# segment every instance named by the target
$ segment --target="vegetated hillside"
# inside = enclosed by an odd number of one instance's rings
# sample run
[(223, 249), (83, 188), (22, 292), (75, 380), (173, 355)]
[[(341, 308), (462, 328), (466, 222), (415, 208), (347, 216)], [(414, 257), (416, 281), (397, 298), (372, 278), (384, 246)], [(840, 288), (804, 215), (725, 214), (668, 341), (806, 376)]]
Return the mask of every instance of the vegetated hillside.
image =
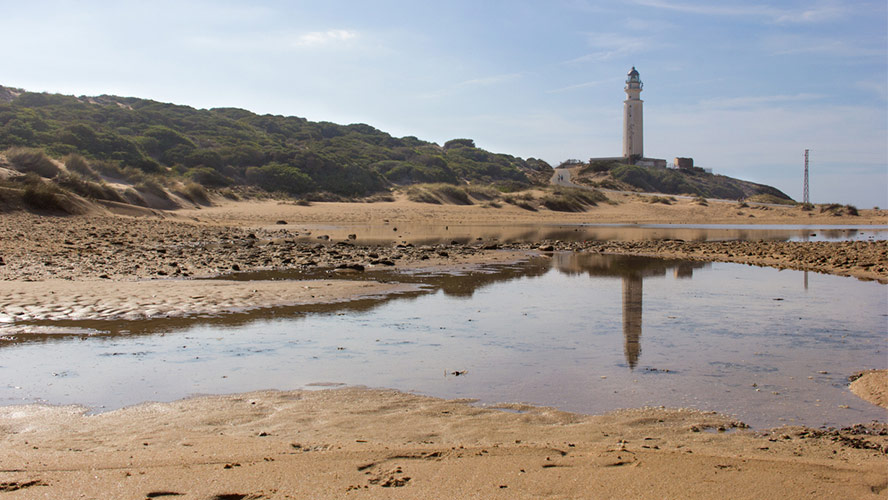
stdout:
[(432, 182), (493, 184), (509, 191), (548, 179), (552, 169), (545, 161), (492, 153), (479, 148), (469, 139), (454, 139), (441, 146), (412, 137), (397, 138), (365, 124), (340, 125), (326, 122), (312, 122), (302, 118), (255, 114), (245, 110), (230, 108), (200, 109), (142, 99), (111, 96), (77, 97), (24, 91), (0, 86), (0, 151), (13, 147), (39, 148), (55, 159), (81, 154), (95, 171), (141, 183), (146, 175), (155, 182), (167, 179), (190, 180), (205, 187), (247, 186), (294, 195), (325, 192), (348, 197), (368, 195), (394, 185)]
[(781, 191), (771, 186), (759, 184), (730, 177), (708, 173), (701, 168), (693, 167), (689, 169), (668, 169), (599, 161), (581, 167), (578, 182), (598, 187), (613, 189), (636, 189), (641, 191), (680, 195), (682, 194), (697, 195), (709, 198), (734, 199), (745, 199), (755, 196), (773, 197), (777, 202), (783, 200), (791, 202), (791, 198)]

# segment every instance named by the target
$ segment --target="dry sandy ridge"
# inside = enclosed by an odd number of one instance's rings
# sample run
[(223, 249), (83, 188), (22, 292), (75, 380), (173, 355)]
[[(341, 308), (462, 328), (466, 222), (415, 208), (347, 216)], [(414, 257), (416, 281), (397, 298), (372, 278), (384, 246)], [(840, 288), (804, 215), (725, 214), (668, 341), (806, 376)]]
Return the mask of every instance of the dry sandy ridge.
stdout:
[(888, 488), (885, 472), (888, 441), (884, 424), (837, 431), (822, 431), (790, 427), (759, 433), (743, 429), (742, 424), (710, 412), (653, 408), (620, 411), (602, 416), (587, 416), (517, 404), (504, 405), (502, 410), (385, 390), (347, 388), (321, 391), (265, 392), (200, 398), (162, 404), (147, 404), (89, 417), (78, 408), (33, 406), (0, 408), (0, 425), (5, 430), (0, 445), (0, 490), (5, 498), (169, 498), (223, 499), (330, 498), (753, 498), (876, 498)]

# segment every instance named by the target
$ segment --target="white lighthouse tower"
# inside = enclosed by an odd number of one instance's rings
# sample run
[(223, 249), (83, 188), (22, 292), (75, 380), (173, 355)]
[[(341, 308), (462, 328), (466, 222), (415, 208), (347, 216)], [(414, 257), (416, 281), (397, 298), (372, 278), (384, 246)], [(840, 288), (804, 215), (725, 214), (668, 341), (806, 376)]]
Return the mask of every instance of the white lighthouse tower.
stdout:
[(643, 157), (643, 118), (642, 109), (643, 101), (639, 98), (643, 85), (640, 79), (638, 71), (633, 66), (627, 77), (625, 89), (628, 98), (624, 101), (623, 136), (623, 156), (629, 163), (633, 163)]

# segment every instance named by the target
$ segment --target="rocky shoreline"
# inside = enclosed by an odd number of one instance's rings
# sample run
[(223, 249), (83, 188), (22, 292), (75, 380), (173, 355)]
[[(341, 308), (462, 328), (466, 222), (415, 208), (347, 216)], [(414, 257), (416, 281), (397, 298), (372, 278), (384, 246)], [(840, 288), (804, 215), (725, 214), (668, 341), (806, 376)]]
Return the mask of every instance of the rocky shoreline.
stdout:
[(779, 241), (733, 241), (691, 242), (672, 240), (650, 240), (623, 242), (583, 242), (579, 243), (545, 242), (536, 248), (548, 250), (571, 251), (587, 251), (608, 254), (632, 255), (714, 262), (729, 262), (786, 269), (791, 269), (854, 277), (888, 283), (888, 241), (793, 242)]
[(120, 281), (155, 279), (212, 277), (243, 271), (335, 269), (362, 271), (373, 268), (420, 267), (500, 260), (504, 249), (524, 253), (533, 252), (570, 251), (633, 255), (704, 261), (732, 262), (786, 269), (805, 270), (888, 282), (888, 241), (802, 242), (770, 241), (730, 241), (694, 242), (675, 240), (619, 241), (553, 241), (510, 243), (480, 240), (431, 245), (394, 242), (388, 245), (362, 245), (352, 239), (334, 242), (321, 235), (305, 241), (306, 235), (291, 229), (254, 229), (229, 226), (200, 224), (162, 218), (124, 218), (112, 216), (61, 218), (21, 214), (4, 217), (0, 222), (0, 281), (84, 280), (94, 279)]

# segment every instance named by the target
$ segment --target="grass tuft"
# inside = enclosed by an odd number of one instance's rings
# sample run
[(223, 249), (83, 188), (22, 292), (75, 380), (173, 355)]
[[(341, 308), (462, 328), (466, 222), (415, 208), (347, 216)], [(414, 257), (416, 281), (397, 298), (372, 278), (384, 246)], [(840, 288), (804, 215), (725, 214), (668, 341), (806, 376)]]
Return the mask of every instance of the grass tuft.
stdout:
[(42, 177), (49, 178), (55, 177), (60, 171), (59, 167), (41, 150), (26, 148), (14, 147), (6, 150), (6, 157), (16, 170), (25, 173), (32, 172)]

